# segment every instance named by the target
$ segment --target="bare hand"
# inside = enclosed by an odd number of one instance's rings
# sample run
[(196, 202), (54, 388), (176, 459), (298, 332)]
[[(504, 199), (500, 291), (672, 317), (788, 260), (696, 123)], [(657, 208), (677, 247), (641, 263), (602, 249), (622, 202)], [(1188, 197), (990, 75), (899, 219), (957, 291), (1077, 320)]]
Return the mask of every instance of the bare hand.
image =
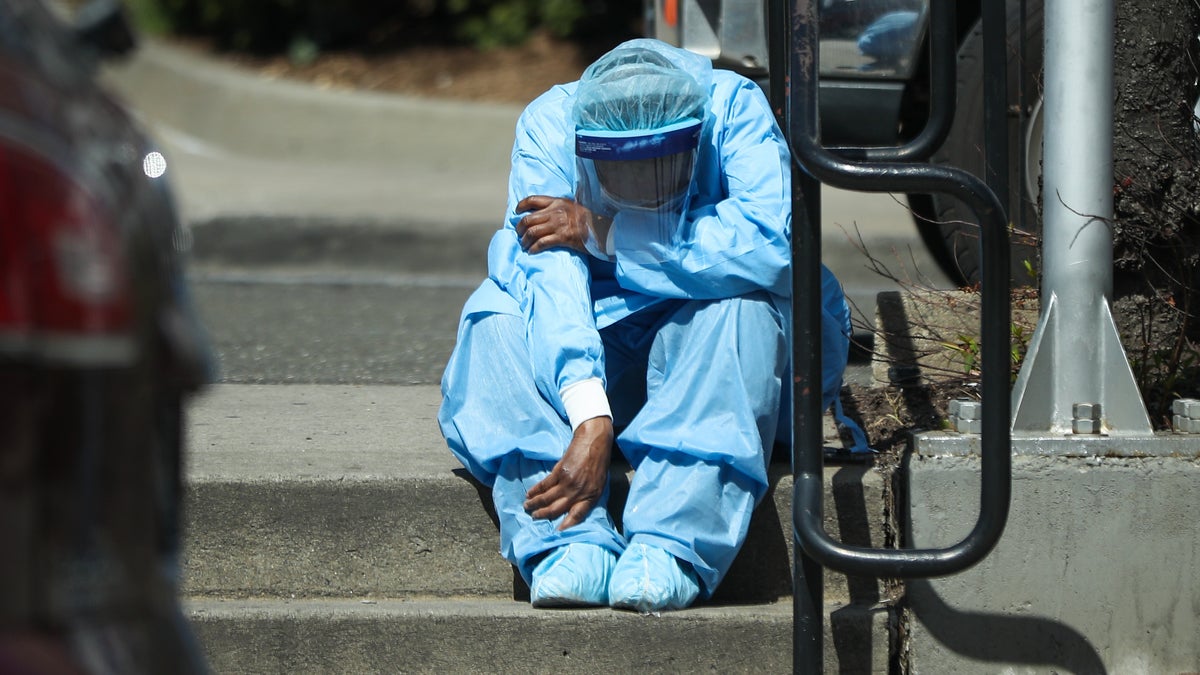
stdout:
[(524, 507), (534, 519), (553, 519), (566, 514), (558, 528), (564, 530), (583, 521), (601, 496), (606, 486), (614, 433), (611, 419), (607, 417), (596, 417), (583, 422), (575, 431), (573, 438), (562, 459), (556, 463), (549, 475), (528, 491)]
[(592, 217), (591, 211), (571, 199), (550, 197), (542, 195), (534, 195), (522, 199), (516, 207), (518, 213), (530, 212), (517, 223), (516, 232), (524, 249), (532, 254), (556, 247), (566, 247), (586, 254), (585, 243), (589, 235), (589, 227)]

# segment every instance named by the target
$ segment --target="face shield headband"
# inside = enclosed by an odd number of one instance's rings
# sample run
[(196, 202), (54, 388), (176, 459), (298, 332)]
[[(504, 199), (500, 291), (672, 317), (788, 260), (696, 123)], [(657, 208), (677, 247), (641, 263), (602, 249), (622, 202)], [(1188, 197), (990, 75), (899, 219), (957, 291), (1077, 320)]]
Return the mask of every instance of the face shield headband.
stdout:
[[(640, 233), (667, 245), (685, 211), (694, 171), (702, 124), (700, 120), (690, 119), (651, 131), (576, 130), (576, 149), (579, 180), (576, 193), (576, 199), (593, 213), (592, 243), (603, 253), (600, 257), (612, 258), (611, 223), (615, 219), (639, 223), (638, 227), (655, 231)], [(627, 217), (618, 219), (618, 213)]]
[(656, 208), (677, 199), (690, 185), (696, 150), (699, 143), (701, 124), (700, 120), (688, 120), (652, 131), (576, 131), (576, 158), (595, 166), (600, 186), (617, 207)]

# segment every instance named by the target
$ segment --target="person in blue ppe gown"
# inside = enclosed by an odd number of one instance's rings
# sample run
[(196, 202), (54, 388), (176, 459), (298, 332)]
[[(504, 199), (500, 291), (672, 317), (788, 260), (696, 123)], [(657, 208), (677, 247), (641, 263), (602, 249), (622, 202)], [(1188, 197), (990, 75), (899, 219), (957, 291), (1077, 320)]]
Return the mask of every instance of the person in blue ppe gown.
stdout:
[[(767, 467), (777, 432), (789, 353), (790, 209), (789, 153), (765, 97), (753, 81), (713, 68), (706, 58), (651, 39), (623, 43), (591, 65), (578, 82), (556, 86), (527, 106), (516, 127), (506, 221), (488, 246), (489, 276), (464, 306), (456, 346), (444, 373), (439, 423), (452, 452), (477, 479), (491, 488), (499, 523), (501, 552), (529, 584), (534, 607), (607, 605), (646, 613), (683, 608), (714, 593), (745, 539), (752, 513), (768, 488)], [(614, 444), (634, 469), (619, 532), (608, 509), (608, 471)]]

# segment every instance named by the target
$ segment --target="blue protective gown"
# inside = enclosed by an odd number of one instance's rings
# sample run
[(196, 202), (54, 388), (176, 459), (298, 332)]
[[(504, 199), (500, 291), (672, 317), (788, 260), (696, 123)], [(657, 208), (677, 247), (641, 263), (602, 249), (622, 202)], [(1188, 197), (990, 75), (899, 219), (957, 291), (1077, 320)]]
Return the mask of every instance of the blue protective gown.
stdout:
[[(619, 554), (629, 540), (658, 546), (693, 565), (709, 597), (729, 567), (745, 538), (752, 512), (767, 489), (767, 465), (778, 426), (781, 389), (788, 356), (790, 273), (790, 180), (788, 151), (763, 93), (753, 82), (730, 72), (713, 70), (707, 59), (657, 42), (641, 40), (690, 72), (710, 92), (711, 111), (700, 142), (692, 203), (671, 251), (655, 260), (622, 254), (620, 222), (617, 226), (615, 264), (563, 248), (528, 255), (516, 236), (516, 204), (530, 194), (572, 198), (576, 184), (573, 123), (570, 112), (575, 83), (555, 87), (529, 105), (517, 123), (505, 225), (493, 236), (488, 253), (489, 277), (464, 306), (457, 345), (444, 374), (439, 422), (452, 451), (477, 479), (491, 487), (500, 525), (501, 552), (528, 580), (538, 554), (576, 540), (602, 545)], [(556, 521), (533, 521), (522, 509), (526, 491), (547, 475), (571, 442), (572, 428), (563, 392), (586, 380), (599, 380), (608, 394), (620, 449), (635, 470), (619, 534), (602, 499), (586, 521), (559, 533)]]

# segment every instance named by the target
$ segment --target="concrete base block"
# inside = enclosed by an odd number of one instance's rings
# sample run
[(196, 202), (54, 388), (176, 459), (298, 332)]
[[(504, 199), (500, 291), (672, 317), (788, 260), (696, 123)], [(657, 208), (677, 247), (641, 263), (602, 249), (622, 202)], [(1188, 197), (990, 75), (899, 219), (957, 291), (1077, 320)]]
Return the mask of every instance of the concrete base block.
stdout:
[[(1018, 439), (1014, 441), (1012, 499), (1007, 527), (996, 549), (975, 567), (949, 578), (907, 582), (902, 623), (907, 639), (902, 648), (911, 673), (1071, 672), (1076, 673), (1182, 673), (1200, 671), (1200, 524), (1195, 512), (1200, 500), (1200, 442), (1171, 434), (1144, 439)], [(967, 534), (978, 512), (980, 459), (973, 440), (949, 434), (918, 435), (908, 463), (908, 547), (939, 547), (953, 545)]]

